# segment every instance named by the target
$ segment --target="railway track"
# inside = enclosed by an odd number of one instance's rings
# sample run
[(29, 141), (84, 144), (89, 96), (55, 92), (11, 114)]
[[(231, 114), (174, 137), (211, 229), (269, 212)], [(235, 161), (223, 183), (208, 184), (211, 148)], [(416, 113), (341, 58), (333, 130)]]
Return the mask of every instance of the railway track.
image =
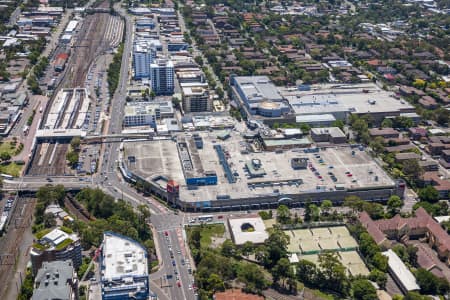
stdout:
[(36, 203), (35, 199), (29, 198), (17, 198), (13, 210), (6, 233), (0, 240), (0, 283), (0, 299), (6, 299), (6, 293), (9, 288), (15, 288), (8, 285), (15, 271), (19, 255), (28, 255), (28, 253), (21, 253), (21, 248), (28, 249), (30, 245), (24, 245), (27, 247), (21, 247), (25, 231), (31, 226), (33, 212)]

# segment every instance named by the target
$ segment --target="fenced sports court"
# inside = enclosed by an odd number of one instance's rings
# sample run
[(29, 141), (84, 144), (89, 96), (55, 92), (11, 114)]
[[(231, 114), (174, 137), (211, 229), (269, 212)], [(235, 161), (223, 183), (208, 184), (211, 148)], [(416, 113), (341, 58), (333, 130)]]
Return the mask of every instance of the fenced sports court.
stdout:
[(317, 254), (325, 250), (348, 251), (357, 250), (355, 249), (359, 246), (345, 226), (338, 226), (334, 227), (328, 227), (312, 228), (289, 230), (284, 231), (290, 238), (290, 243), (287, 250), (291, 253), (304, 254), (302, 255), (313, 254)]
[(319, 254), (324, 251), (337, 251), (339, 259), (343, 265), (347, 268), (348, 273), (354, 275), (368, 275), (369, 272), (366, 266), (356, 250), (357, 250), (358, 245), (356, 241), (345, 226), (329, 226), (331, 227), (308, 228), (302, 229), (288, 230), (284, 231), (290, 238), (290, 242), (288, 246), (288, 252), (297, 255), (299, 260), (304, 259), (310, 261), (318, 265), (319, 261)]

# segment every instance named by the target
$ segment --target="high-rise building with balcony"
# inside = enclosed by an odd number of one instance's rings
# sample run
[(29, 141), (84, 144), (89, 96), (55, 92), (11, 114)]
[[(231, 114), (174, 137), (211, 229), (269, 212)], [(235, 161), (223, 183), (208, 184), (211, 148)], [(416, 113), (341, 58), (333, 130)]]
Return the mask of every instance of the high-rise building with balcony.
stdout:
[(173, 94), (174, 90), (174, 66), (172, 60), (162, 59), (156, 59), (150, 66), (151, 81), (152, 89), (156, 95), (169, 95)]
[(150, 78), (150, 66), (153, 62), (156, 56), (156, 50), (154, 46), (146, 40), (139, 40), (135, 42), (133, 52), (133, 57), (134, 77), (135, 79)]

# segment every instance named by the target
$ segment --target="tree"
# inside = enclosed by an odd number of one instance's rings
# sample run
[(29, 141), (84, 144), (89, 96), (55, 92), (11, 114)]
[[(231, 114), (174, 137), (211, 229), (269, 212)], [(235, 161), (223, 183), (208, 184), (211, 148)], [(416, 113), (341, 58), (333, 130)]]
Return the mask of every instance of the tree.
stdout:
[(260, 217), (264, 220), (267, 220), (272, 218), (268, 212), (266, 211), (259, 211), (258, 213)]
[(313, 263), (307, 260), (301, 259), (297, 264), (297, 272), (296, 270), (297, 279), (303, 283), (312, 287), (317, 287), (318, 284), (317, 279), (319, 270), (318, 270), (316, 265)]
[(289, 237), (281, 230), (277, 228), (273, 228), (269, 234), (269, 238), (264, 243), (267, 250), (268, 257), (266, 257), (266, 267), (270, 268), (274, 266), (280, 258), (287, 257), (287, 246), (289, 242)]
[(377, 300), (378, 298), (375, 287), (366, 279), (358, 279), (354, 281), (353, 280), (352, 287), (353, 295), (355, 299), (360, 300)]
[(364, 201), (363, 206), (363, 210), (367, 212), (370, 216), (371, 218), (375, 220), (383, 218), (385, 215), (384, 209), (383, 205), (379, 204), (380, 203), (368, 202)]
[(358, 211), (362, 211), (363, 210), (364, 202), (362, 199), (357, 196), (348, 196), (344, 199), (344, 203), (343, 205), (352, 209), (354, 213)]
[(423, 170), (416, 159), (408, 159), (403, 162), (402, 172), (413, 182), (417, 182), (422, 174), (423, 174)]
[(419, 89), (423, 89), (425, 87), (426, 83), (424, 80), (420, 79), (416, 79), (413, 83), (413, 86)]
[(399, 128), (404, 129), (410, 128), (414, 126), (414, 123), (412, 119), (408, 117), (402, 116), (396, 116), (393, 121), (393, 125), (395, 128)]
[(407, 244), (406, 251), (408, 255), (409, 261), (409, 263), (414, 267), (418, 266), (417, 265), (417, 254), (418, 248), (413, 245), (409, 244), (408, 246)]
[(154, 90), (153, 89), (150, 93), (150, 95), (149, 95), (151, 100), (155, 100), (154, 99), (156, 96), (156, 94)]
[(56, 226), (56, 221), (54, 215), (51, 213), (45, 213), (43, 219), (44, 227), (47, 228), (51, 228), (55, 226)]
[(370, 273), (368, 279), (377, 283), (381, 288), (385, 288), (387, 281), (387, 274), (377, 269), (373, 269)]
[(190, 240), (192, 247), (196, 249), (200, 249), (201, 234), (200, 229), (199, 227), (195, 227), (192, 231)]
[(3, 161), (7, 161), (11, 159), (11, 155), (7, 152), (4, 152), (0, 153), (0, 159)]
[(288, 259), (286, 258), (281, 258), (271, 270), (271, 273), (273, 277), (273, 280), (276, 284), (280, 279), (282, 282), (282, 286), (284, 286), (284, 279), (288, 278), (290, 273), (291, 265)]
[(304, 218), (305, 222), (318, 221), (319, 219), (320, 211), (316, 204), (307, 204), (305, 209), (305, 213)]
[(357, 119), (353, 121), (351, 126), (352, 126), (353, 131), (355, 131), (357, 136), (357, 140), (365, 143), (369, 140), (368, 127), (368, 123), (365, 119), (361, 118), (357, 118)]
[(401, 207), (403, 206), (403, 202), (401, 198), (400, 197), (396, 195), (392, 195), (388, 200), (387, 205), (389, 212), (393, 215), (399, 213)]
[(442, 295), (446, 294), (449, 290), (449, 283), (444, 279), (440, 278), (436, 276), (432, 273), (423, 268), (419, 268), (415, 273), (415, 275), (417, 282), (420, 287), (420, 292), (423, 294)]
[(450, 112), (446, 109), (444, 108), (440, 108), (435, 111), (434, 110), (435, 118), (436, 120), (439, 125), (445, 126), (449, 121), (450, 116)]
[(375, 137), (369, 144), (370, 148), (376, 153), (379, 154), (383, 152), (384, 150), (384, 139), (381, 137)]
[(349, 283), (346, 274), (346, 269), (339, 260), (336, 252), (325, 252), (320, 254), (319, 255), (319, 267), (323, 276), (323, 280), (328, 288), (329, 289), (344, 295), (348, 294), (348, 285)]
[(202, 57), (200, 56), (196, 56), (194, 59), (196, 63), (200, 66), (203, 66), (204, 63)]
[(255, 247), (253, 243), (249, 241), (247, 241), (242, 245), (241, 250), (242, 255), (247, 256), (251, 254), (255, 249)]
[(219, 291), (223, 291), (225, 290), (225, 286), (223, 281), (219, 275), (214, 273), (212, 274), (211, 274), (207, 280), (208, 288), (208, 290), (210, 290), (214, 292)]
[(386, 272), (388, 268), (388, 257), (385, 256), (381, 254), (382, 253), (378, 251), (372, 256), (371, 261), (374, 266), (378, 269)]
[(333, 127), (337, 127), (341, 129), (342, 130), (344, 130), (345, 123), (341, 120), (335, 120), (332, 124)]
[(328, 215), (333, 205), (331, 201), (332, 200), (324, 200), (321, 204), (320, 209), (322, 214), (324, 215)]
[(431, 298), (430, 297), (421, 295), (417, 292), (409, 291), (403, 298), (403, 300), (431, 300)]
[(66, 156), (66, 158), (71, 168), (75, 168), (77, 166), (79, 158), (79, 154), (75, 151), (69, 151)]
[(285, 224), (289, 223), (291, 214), (289, 208), (285, 205), (281, 204), (283, 205), (279, 205), (277, 209), (277, 219), (279, 223)]
[(73, 137), (70, 144), (72, 148), (73, 149), (77, 151), (78, 151), (80, 147), (81, 141), (80, 137)]
[(223, 242), (221, 250), (221, 254), (226, 257), (231, 257), (235, 255), (236, 253), (236, 247), (233, 242), (229, 239), (228, 239)]
[(268, 283), (264, 276), (264, 274), (256, 264), (250, 264), (246, 263), (241, 265), (237, 272), (237, 277), (240, 281), (244, 282), (249, 290), (254, 290), (259, 291), (266, 288)]
[(269, 253), (266, 246), (262, 245), (259, 245), (255, 250), (255, 259), (261, 264), (265, 266), (271, 265), (270, 264), (271, 262), (269, 257)]
[(393, 123), (392, 119), (388, 118), (386, 118), (382, 121), (381, 126), (383, 128), (391, 128), (393, 127)]
[(439, 193), (433, 186), (429, 185), (419, 190), (418, 194), (421, 201), (425, 201), (427, 202), (434, 203), (438, 201), (439, 199)]

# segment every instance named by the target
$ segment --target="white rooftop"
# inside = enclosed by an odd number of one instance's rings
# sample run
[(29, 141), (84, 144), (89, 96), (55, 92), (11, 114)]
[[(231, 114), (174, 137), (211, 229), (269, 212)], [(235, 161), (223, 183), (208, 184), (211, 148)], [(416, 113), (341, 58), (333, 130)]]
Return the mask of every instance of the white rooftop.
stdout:
[(63, 231), (58, 228), (56, 228), (51, 231), (42, 237), (43, 238), (41, 239), (50, 244), (52, 244), (52, 246), (56, 246), (58, 245), (67, 239), (69, 239), (74, 240), (72, 241), (78, 240), (78, 236), (75, 234), (69, 234)]
[(439, 223), (446, 222), (450, 220), (450, 216), (434, 216), (433, 218)]
[(290, 263), (292, 264), (294, 263), (298, 263), (299, 261), (299, 259), (296, 253), (290, 253), (289, 255), (288, 253), (288, 258)]
[(103, 250), (103, 254), (104, 276), (106, 280), (111, 280), (122, 277), (130, 277), (138, 275), (144, 275), (148, 274), (147, 261), (147, 255), (145, 249), (140, 244), (133, 240), (110, 233), (104, 233)]
[(287, 99), (297, 115), (332, 114), (336, 112), (363, 114), (366, 113), (413, 112), (413, 106), (403, 100), (395, 98), (394, 93), (382, 90), (373, 83), (364, 83), (362, 84), (343, 84), (335, 85), (331, 84), (313, 85), (309, 91), (292, 90), (284, 88), (279, 88), (280, 93)]
[[(265, 226), (261, 217), (248, 217), (246, 218), (239, 218), (229, 219), (228, 221), (230, 229), (231, 230), (234, 242), (237, 245), (241, 245), (248, 241), (249, 241), (255, 244), (259, 244), (263, 243), (268, 237)], [(242, 229), (243, 225), (245, 228), (245, 224), (252, 225), (248, 227), (253, 227), (254, 231), (243, 231)]]
[(382, 253), (383, 255), (388, 257), (388, 264), (390, 269), (401, 282), (404, 287), (408, 291), (412, 291), (420, 289), (413, 274), (409, 270), (406, 266), (397, 255), (395, 252), (390, 249)]

